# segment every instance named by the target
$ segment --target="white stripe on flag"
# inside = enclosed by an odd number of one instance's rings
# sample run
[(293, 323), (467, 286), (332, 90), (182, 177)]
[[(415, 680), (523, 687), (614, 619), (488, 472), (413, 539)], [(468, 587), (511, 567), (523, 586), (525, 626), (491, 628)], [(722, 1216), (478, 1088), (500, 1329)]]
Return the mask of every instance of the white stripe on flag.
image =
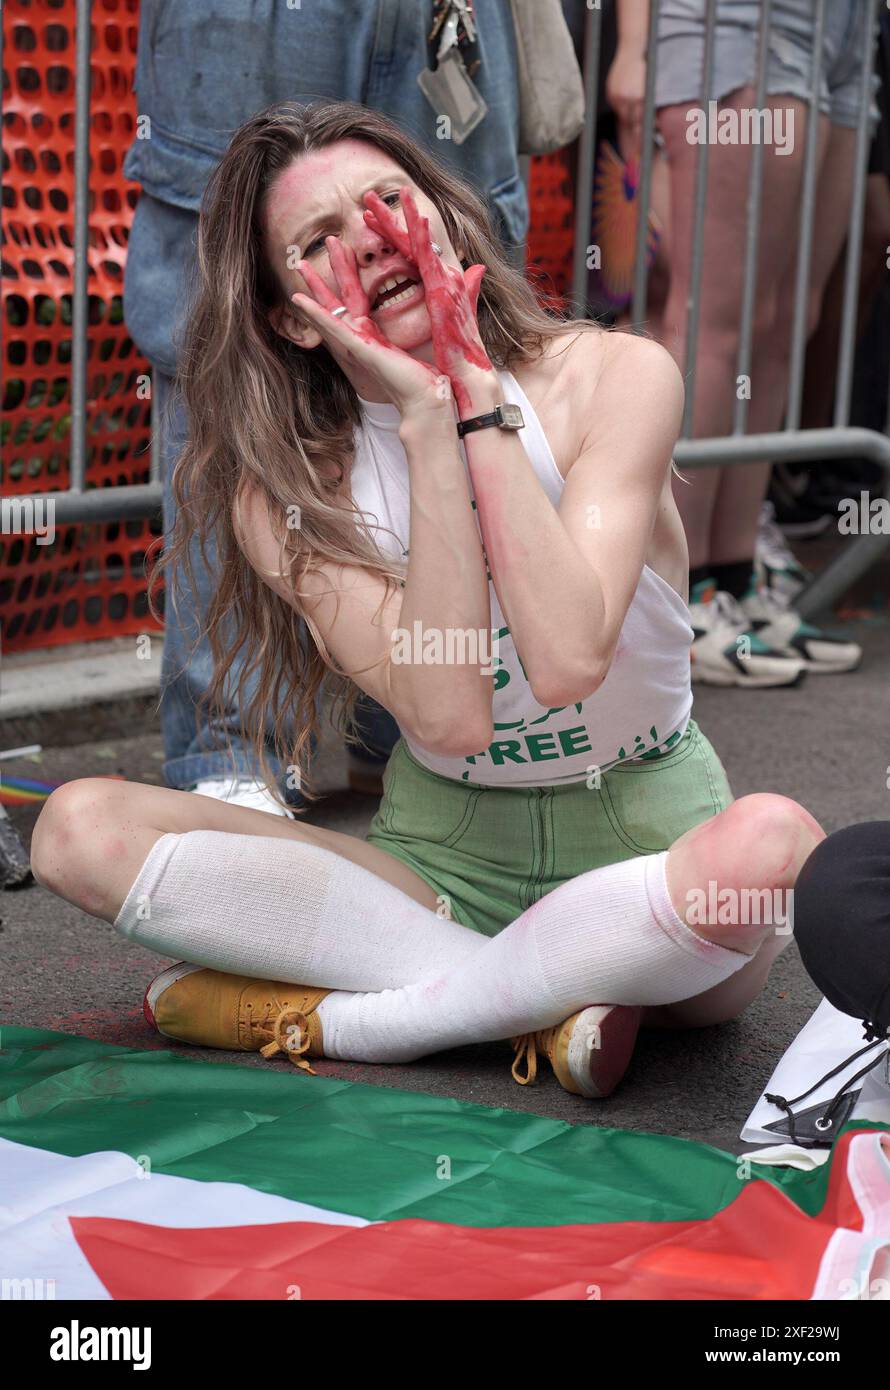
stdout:
[[(106, 1150), (75, 1158), (0, 1139), (0, 1282), (0, 1299), (19, 1297), (30, 1287), (60, 1299), (106, 1299), (110, 1296), (84, 1257), (72, 1233), (68, 1217), (110, 1217), (178, 1228), (201, 1228), (295, 1222), (312, 1222), (360, 1227), (369, 1224), (363, 1217), (334, 1212), (234, 1183), (201, 1181), (145, 1172), (129, 1155)], [(24, 1280), (36, 1281), (30, 1286), (14, 1282)]]

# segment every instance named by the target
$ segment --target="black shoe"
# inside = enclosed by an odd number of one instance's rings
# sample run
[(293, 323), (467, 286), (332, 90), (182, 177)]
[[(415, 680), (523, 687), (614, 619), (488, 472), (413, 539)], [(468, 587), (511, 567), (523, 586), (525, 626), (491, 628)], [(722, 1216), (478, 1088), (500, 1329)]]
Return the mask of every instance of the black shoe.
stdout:
[(798, 465), (774, 464), (768, 496), (774, 507), (776, 522), (786, 536), (805, 538), (820, 535), (830, 526), (837, 513), (836, 508), (827, 507), (822, 499), (816, 500), (813, 494), (813, 478), (809, 470)]

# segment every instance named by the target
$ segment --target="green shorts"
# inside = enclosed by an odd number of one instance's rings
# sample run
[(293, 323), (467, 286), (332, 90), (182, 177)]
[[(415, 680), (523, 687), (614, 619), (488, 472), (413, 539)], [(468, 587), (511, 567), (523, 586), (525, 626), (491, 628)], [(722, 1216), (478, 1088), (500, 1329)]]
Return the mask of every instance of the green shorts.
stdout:
[(630, 761), (599, 775), (599, 788), (580, 782), (535, 788), (473, 786), (430, 771), (417, 762), (402, 738), (396, 743), (383, 777), (383, 797), (366, 839), (410, 866), (442, 898), (442, 914), (489, 937), (497, 934), (531, 905), (566, 881), (594, 868), (665, 850), (683, 833), (725, 809), (733, 800), (724, 768), (711, 745), (693, 719), (677, 746), (658, 758)]

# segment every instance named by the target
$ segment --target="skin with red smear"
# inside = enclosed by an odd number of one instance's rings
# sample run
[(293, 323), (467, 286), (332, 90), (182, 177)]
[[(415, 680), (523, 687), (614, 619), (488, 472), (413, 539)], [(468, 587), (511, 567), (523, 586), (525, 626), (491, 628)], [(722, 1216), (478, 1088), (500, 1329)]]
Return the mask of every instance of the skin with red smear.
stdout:
[[(447, 378), (461, 418), (473, 414), (473, 393), (487, 374), (496, 382), (496, 374), (481, 339), (477, 319), (478, 298), (486, 266), (474, 263), (465, 271), (444, 262), (433, 248), (429, 219), (420, 215), (410, 189), (406, 186), (399, 191), (406, 227), (400, 224), (385, 201), (374, 190), (364, 194), (364, 221), (377, 235), (397, 249), (408, 264), (415, 269), (424, 289), (424, 298), (430, 322), (430, 340), (439, 377)], [(386, 347), (389, 352), (404, 353), (402, 349), (392, 343), (371, 316), (371, 306), (360, 279), (355, 251), (332, 235), (324, 238), (340, 298), (304, 258), (298, 264), (315, 304), (330, 314), (339, 307), (347, 308), (347, 318), (337, 318), (338, 327), (366, 343)], [(438, 377), (433, 367), (423, 364), (434, 385)], [(291, 299), (301, 308), (306, 297), (296, 293)]]
[(470, 389), (461, 374), (466, 368), (493, 372), (493, 366), (482, 343), (477, 322), (477, 306), (481, 283), (487, 268), (481, 264), (473, 264), (464, 272), (446, 265), (433, 249), (428, 218), (421, 217), (409, 189), (404, 188), (400, 195), (408, 230), (403, 229), (386, 203), (373, 190), (366, 195), (365, 222), (378, 234), (393, 242), (402, 255), (416, 266), (424, 285), (427, 308), (430, 317), (435, 360), (441, 374), (448, 377), (461, 416), (471, 410)]

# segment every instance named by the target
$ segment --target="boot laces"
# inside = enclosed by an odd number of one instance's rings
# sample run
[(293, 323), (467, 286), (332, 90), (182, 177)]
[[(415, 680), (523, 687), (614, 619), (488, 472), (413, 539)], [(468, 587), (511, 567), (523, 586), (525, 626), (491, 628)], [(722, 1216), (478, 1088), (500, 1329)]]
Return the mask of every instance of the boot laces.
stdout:
[[(559, 1024), (546, 1029), (524, 1034), (512, 1040), (514, 1051), (514, 1059), (511, 1070), (512, 1077), (518, 1084), (525, 1085), (534, 1083), (537, 1072), (538, 1048), (546, 1055), (550, 1054), (556, 1033), (563, 1024)], [(523, 1062), (525, 1066), (525, 1076), (520, 1072)]]
[(310, 1074), (316, 1074), (305, 1056), (310, 1046), (309, 1024), (306, 1014), (288, 1006), (280, 1008), (277, 1014), (270, 1013), (261, 1018), (249, 1018), (247, 1027), (270, 1040), (260, 1048), (260, 1054), (268, 1059), (283, 1052), (294, 1065)]

